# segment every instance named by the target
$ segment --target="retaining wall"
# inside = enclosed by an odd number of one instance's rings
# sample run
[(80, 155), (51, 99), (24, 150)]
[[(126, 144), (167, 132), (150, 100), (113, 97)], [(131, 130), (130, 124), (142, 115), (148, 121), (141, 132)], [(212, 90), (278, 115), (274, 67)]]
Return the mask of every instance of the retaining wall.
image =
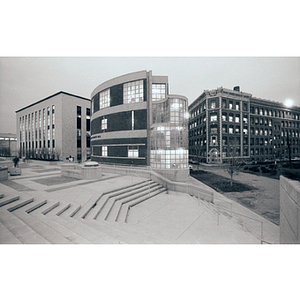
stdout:
[(280, 243), (285, 244), (289, 244), (300, 243), (300, 183), (286, 178), (280, 175)]

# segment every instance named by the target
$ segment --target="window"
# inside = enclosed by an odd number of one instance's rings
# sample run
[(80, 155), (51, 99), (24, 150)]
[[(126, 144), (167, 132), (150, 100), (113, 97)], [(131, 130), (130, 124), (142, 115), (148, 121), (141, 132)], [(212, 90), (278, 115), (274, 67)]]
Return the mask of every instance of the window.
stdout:
[(144, 100), (143, 93), (143, 80), (138, 80), (140, 81), (135, 81), (123, 84), (123, 90), (124, 104), (130, 103), (141, 102)]
[(158, 101), (164, 99), (165, 99), (166, 95), (166, 85), (164, 84), (152, 84), (152, 101)]
[(102, 156), (107, 157), (108, 153), (108, 147), (106, 146), (102, 146)]
[(233, 114), (229, 114), (229, 122), (233, 122)]
[(229, 126), (229, 134), (233, 134), (233, 126), (231, 126), (233, 125)]
[(211, 120), (209, 121), (213, 122), (216, 122), (217, 120), (217, 114), (211, 114)]
[(77, 129), (81, 129), (81, 106), (77, 106)]
[(236, 133), (240, 133), (240, 126), (236, 126), (235, 131)]
[(237, 101), (236, 104), (236, 110), (240, 110), (240, 105)]
[(239, 123), (240, 121), (240, 116), (238, 115), (236, 115), (235, 120), (236, 123)]
[(215, 109), (216, 107), (216, 101), (215, 100), (211, 100), (211, 101), (210, 105), (211, 103), (210, 107), (211, 109)]
[(107, 129), (107, 118), (106, 120), (105, 118), (101, 120), (101, 129), (103, 130)]
[(227, 121), (227, 114), (226, 113), (222, 113), (222, 121)]
[(129, 146), (128, 149), (128, 157), (134, 158), (138, 158), (139, 156), (139, 151), (138, 146)]
[(233, 109), (233, 102), (231, 100), (229, 103), (229, 109)]
[(90, 108), (86, 108), (86, 131), (90, 131)]
[(99, 96), (100, 108), (101, 109), (105, 108), (110, 106), (110, 91), (108, 88), (107, 90), (100, 92)]

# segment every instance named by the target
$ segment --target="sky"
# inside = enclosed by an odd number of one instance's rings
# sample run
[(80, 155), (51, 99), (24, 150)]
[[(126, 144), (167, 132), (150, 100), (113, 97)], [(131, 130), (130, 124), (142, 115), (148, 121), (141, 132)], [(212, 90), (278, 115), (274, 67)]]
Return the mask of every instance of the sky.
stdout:
[(190, 56), (172, 57), (86, 57), (55, 57), (0, 57), (0, 131), (4, 133), (16, 133), (15, 111), (58, 92), (63, 91), (89, 98), (93, 89), (105, 81), (120, 75), (142, 70), (152, 70), (153, 75), (165, 75), (169, 77), (170, 93), (183, 95), (187, 97), (190, 105), (204, 90), (214, 89), (220, 86), (231, 89), (235, 86), (240, 86), (241, 91), (249, 93), (256, 97), (275, 101), (284, 102), (288, 99), (292, 99), (295, 105), (300, 106), (300, 57), (194, 57)]

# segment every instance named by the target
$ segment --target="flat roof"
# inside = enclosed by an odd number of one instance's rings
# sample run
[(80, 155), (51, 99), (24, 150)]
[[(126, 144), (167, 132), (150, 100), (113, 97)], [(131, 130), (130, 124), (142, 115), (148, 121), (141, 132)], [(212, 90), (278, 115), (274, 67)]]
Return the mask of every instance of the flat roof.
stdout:
[(63, 94), (75, 97), (80, 98), (84, 100), (91, 101), (90, 99), (80, 96), (66, 92), (62, 91), (60, 91), (43, 99), (33, 103), (14, 112), (16, 112), (17, 113), (23, 110), (33, 106), (44, 101), (49, 99), (60, 94)]

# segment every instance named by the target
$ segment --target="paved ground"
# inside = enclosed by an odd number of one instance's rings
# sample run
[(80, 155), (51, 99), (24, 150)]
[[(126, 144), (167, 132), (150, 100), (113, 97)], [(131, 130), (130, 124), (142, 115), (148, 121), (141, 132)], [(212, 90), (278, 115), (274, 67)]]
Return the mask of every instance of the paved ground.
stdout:
[[(260, 243), (261, 238), (269, 243), (279, 243), (279, 230), (277, 226), (246, 208), (218, 193), (214, 192), (215, 205), (211, 205), (186, 194), (171, 192), (158, 195), (132, 208), (128, 220), (128, 226), (135, 230), (142, 231), (167, 243), (207, 243), (211, 244), (220, 243), (229, 244), (240, 243), (244, 244), (253, 243)], [(143, 179), (133, 176), (121, 176), (113, 174), (104, 174), (103, 179), (94, 181), (82, 180), (71, 181), (63, 179), (59, 182), (60, 170), (59, 165), (54, 167), (46, 164), (36, 164), (31, 162), (22, 166), (22, 175), (18, 177), (10, 177), (8, 182), (0, 182), (0, 189), (2, 193), (21, 193), (38, 200), (59, 201), (66, 204), (70, 202), (75, 205), (82, 205), (103, 191), (112, 190), (117, 187), (129, 185)], [(202, 183), (190, 177), (190, 182), (208, 190), (212, 190)], [(135, 235), (127, 237), (129, 242), (135, 242)], [(263, 237), (260, 233), (263, 225)], [(22, 187), (28, 189), (22, 192)]]

